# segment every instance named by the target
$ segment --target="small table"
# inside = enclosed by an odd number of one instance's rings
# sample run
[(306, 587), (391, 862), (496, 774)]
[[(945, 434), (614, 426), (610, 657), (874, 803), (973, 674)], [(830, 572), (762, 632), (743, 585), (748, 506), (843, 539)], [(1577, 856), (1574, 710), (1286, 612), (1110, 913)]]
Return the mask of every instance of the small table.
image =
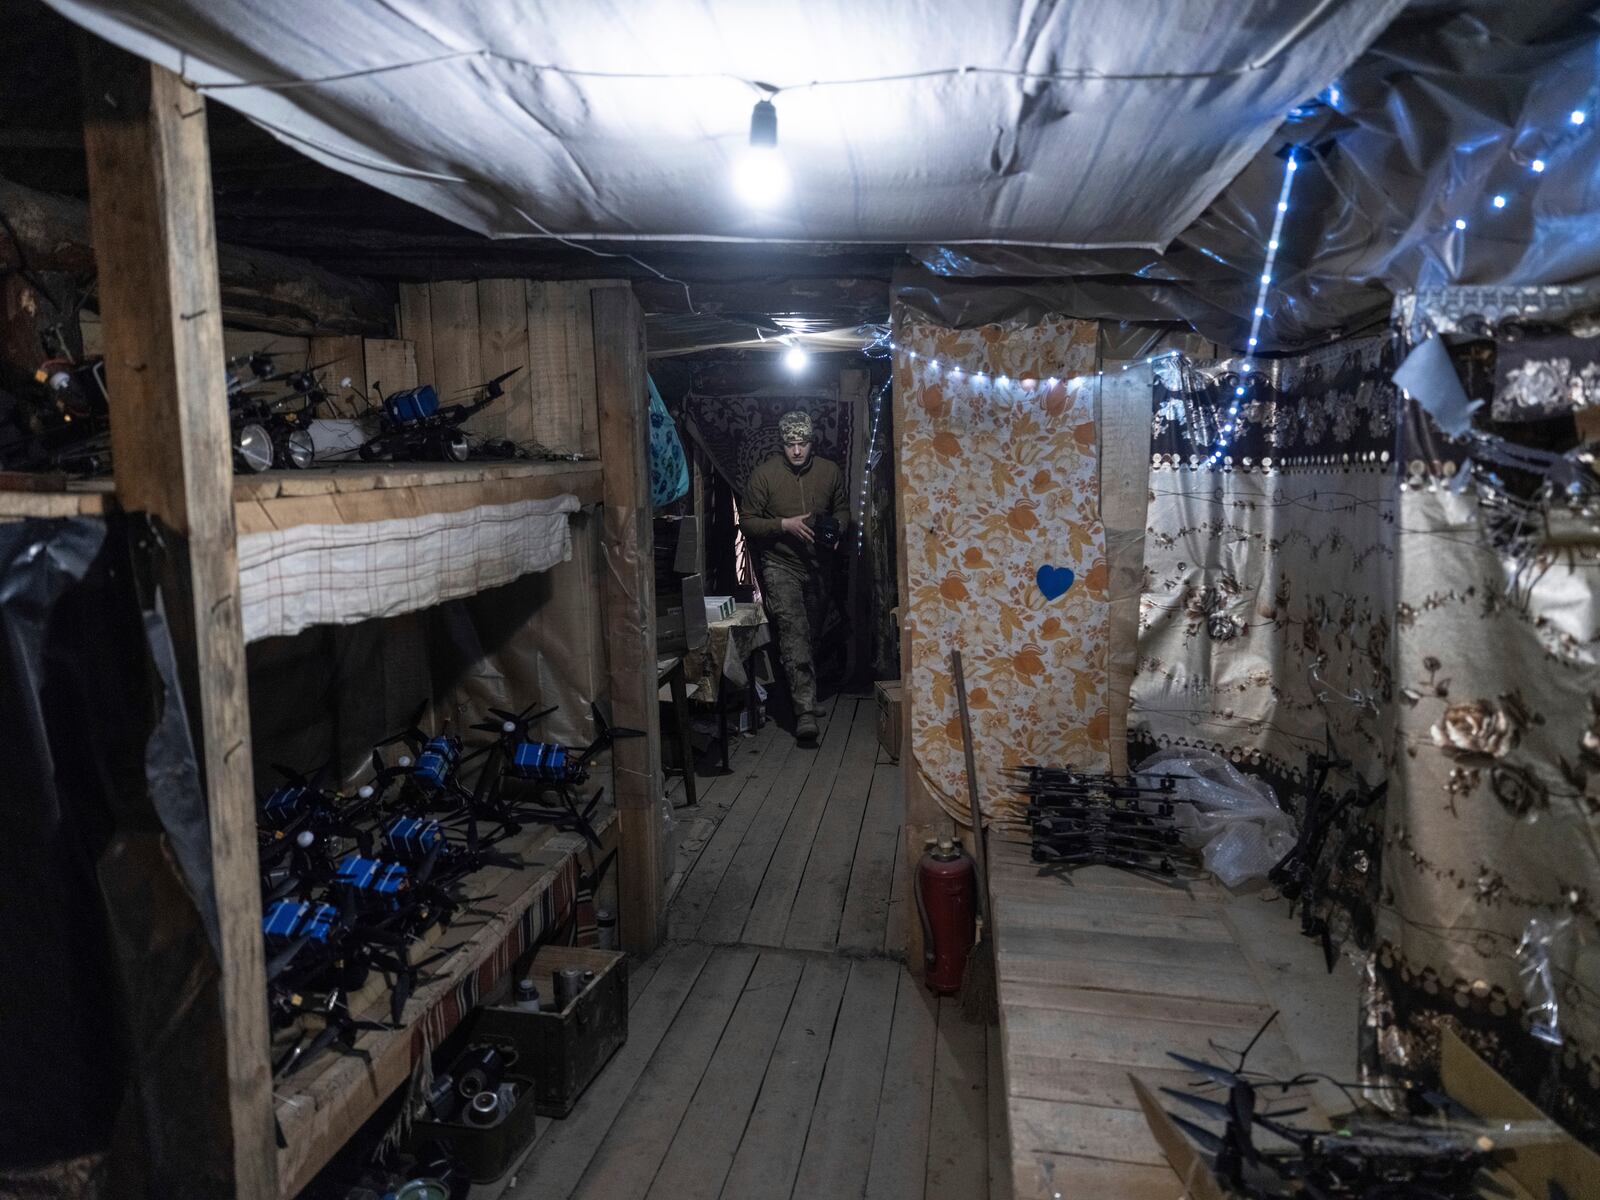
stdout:
[(772, 642), (771, 626), (761, 605), (754, 603), (738, 603), (733, 616), (709, 623), (705, 647), (688, 651), (684, 657), (684, 669), (690, 694), (703, 703), (715, 705), (718, 716), (724, 773), (729, 771), (728, 705), (723, 702), (722, 684), (725, 679), (734, 689), (744, 689), (752, 731), (759, 730), (761, 724), (755, 682), (755, 655)]

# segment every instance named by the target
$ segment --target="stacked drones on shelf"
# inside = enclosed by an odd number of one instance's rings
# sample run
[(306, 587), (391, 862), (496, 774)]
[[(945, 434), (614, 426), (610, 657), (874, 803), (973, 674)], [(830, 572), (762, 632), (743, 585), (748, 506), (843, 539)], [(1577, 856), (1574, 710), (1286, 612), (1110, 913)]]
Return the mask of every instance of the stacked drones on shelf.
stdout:
[(1171, 876), (1189, 856), (1174, 820), (1177, 805), (1185, 802), (1176, 795), (1174, 777), (1118, 776), (1078, 772), (1072, 768), (1029, 765), (1006, 769), (1023, 781), (1014, 789), (1029, 798), (1026, 814), (1032, 828), (1032, 858), (1041, 864), (1064, 866), (1106, 865)]
[[(462, 887), (471, 874), (489, 866), (521, 866), (520, 861), (493, 847), (535, 822), (580, 833), (597, 848), (601, 843), (591, 823), (604, 788), (580, 805), (575, 790), (587, 781), (591, 760), (618, 737), (641, 736), (638, 730), (611, 728), (592, 705), (598, 738), (582, 750), (530, 738), (530, 725), (555, 709), (515, 713), (490, 709), (495, 720), (471, 727), (495, 735), (493, 741), (470, 750), (449, 731), (429, 737), (415, 723), (372, 749), (372, 779), (350, 794), (320, 786), (319, 779), (279, 766), (284, 781), (259, 806), (259, 841), (269, 1008), (275, 1030), (296, 1029), (273, 1074), (290, 1073), (330, 1045), (353, 1050), (357, 1032), (387, 1026), (353, 1018), (347, 1000), (376, 970), (392, 978), (390, 1020), (398, 1025), (411, 995), (441, 954), (414, 963), (408, 948), (426, 932), (471, 909)], [(302, 1016), (320, 1017), (322, 1028), (314, 1034), (302, 1028)], [(474, 760), (482, 760), (470, 790), (462, 773)], [(383, 750), (396, 744), (403, 750), (391, 765)]]

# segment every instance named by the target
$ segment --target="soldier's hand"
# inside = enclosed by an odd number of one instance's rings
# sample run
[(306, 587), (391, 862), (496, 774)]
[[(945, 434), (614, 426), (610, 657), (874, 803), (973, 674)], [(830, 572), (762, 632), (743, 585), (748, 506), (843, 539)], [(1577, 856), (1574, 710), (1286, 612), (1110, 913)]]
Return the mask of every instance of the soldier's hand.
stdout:
[(815, 535), (804, 516), (785, 517), (781, 522), (781, 527), (784, 532), (797, 536), (809, 544), (815, 542)]

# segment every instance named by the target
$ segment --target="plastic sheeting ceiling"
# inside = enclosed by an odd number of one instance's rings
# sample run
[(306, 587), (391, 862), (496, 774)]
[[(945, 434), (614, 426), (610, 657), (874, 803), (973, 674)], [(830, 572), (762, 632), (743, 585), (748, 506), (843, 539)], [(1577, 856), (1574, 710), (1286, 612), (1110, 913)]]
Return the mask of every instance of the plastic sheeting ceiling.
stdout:
[(961, 327), (1004, 319), (1025, 322), (1048, 310), (1142, 321), (1179, 320), (1235, 350), (1243, 349), (1288, 147), (1295, 145), (1300, 163), (1261, 336), (1262, 350), (1285, 350), (1383, 322), (1392, 293), (1449, 286), (1523, 287), (1578, 283), (1600, 276), (1600, 20), (1591, 0), (1507, 4), (1500, 0), (1415, 0), (1339, 77), (1337, 104), (1298, 106), (1256, 157), (1163, 253), (940, 244), (910, 247), (927, 272), (900, 281), (901, 299), (932, 319)]
[[(753, 5), (732, 0), (645, 5), (388, 0), (383, 5), (297, 0), (49, 0), (63, 14), (122, 47), (174, 69), (317, 160), (485, 234), (588, 237), (1006, 243), (1059, 247), (1165, 247), (1258, 152), (1291, 107), (1325, 88), (1402, 9), (1405, 0), (1008, 0), (891, 0), (871, 6), (828, 0)], [(757, 79), (778, 86), (779, 141), (794, 182), (786, 204), (764, 217), (742, 204), (727, 181), (746, 142)]]

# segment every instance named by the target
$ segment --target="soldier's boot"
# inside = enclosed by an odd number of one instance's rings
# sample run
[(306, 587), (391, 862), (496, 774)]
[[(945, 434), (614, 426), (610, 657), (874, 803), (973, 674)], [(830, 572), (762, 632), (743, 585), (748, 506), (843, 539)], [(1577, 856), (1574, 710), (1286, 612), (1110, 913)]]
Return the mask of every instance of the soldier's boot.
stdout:
[(813, 741), (820, 735), (816, 718), (815, 685), (814, 674), (810, 664), (791, 668), (791, 683), (793, 704), (796, 716), (795, 736), (798, 741)]

